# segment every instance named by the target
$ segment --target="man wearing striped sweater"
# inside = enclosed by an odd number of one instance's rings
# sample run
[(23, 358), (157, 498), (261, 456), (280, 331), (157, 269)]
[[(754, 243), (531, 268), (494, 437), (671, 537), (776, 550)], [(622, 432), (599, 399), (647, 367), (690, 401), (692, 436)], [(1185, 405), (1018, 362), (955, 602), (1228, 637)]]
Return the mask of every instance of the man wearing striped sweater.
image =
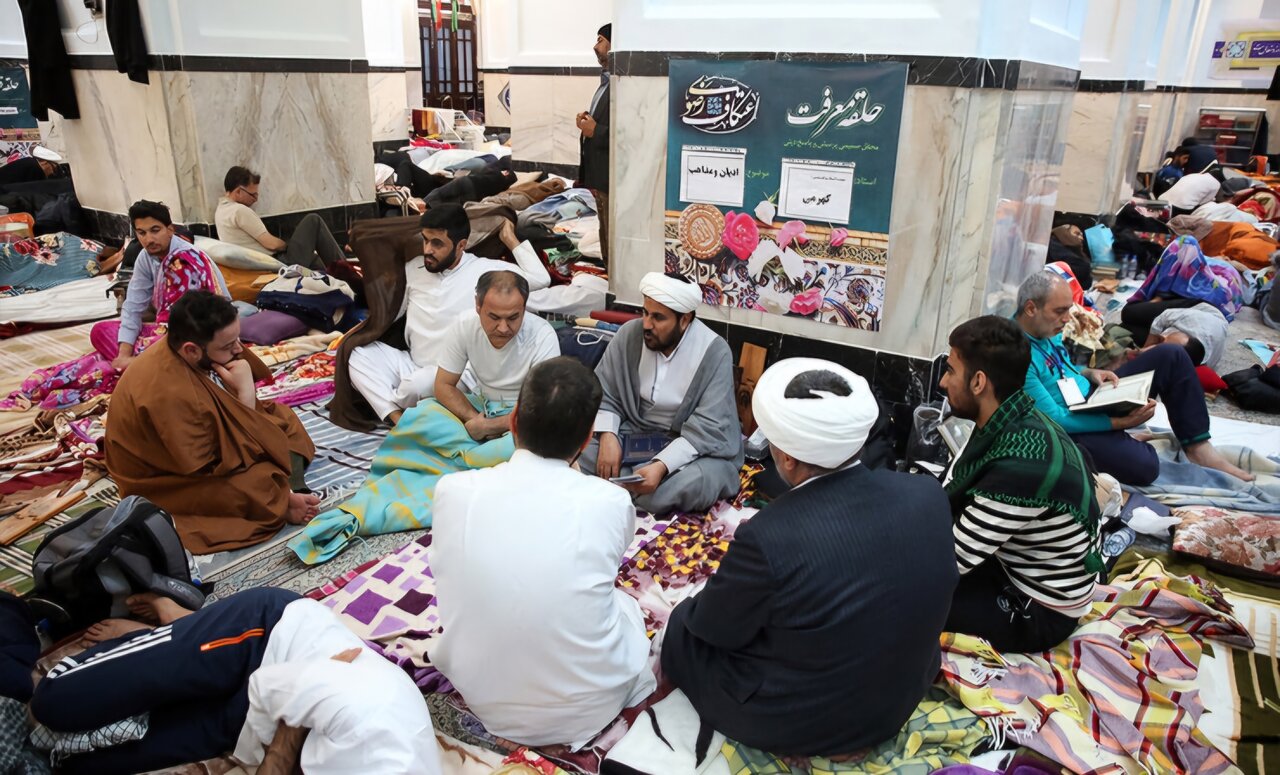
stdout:
[(1000, 651), (1035, 652), (1049, 649), (1067, 638), (1090, 607), (1097, 575), (1102, 567), (1097, 551), (1098, 510), (1091, 476), (1077, 446), (1061, 428), (1041, 413), (1022, 388), (1030, 359), (1030, 348), (1017, 323), (988, 315), (962, 324), (950, 334), (950, 352), (941, 385), (956, 415), (974, 421), (978, 427), (947, 473), (944, 482), (952, 506), (957, 565), (961, 576), (945, 630), (984, 637)]

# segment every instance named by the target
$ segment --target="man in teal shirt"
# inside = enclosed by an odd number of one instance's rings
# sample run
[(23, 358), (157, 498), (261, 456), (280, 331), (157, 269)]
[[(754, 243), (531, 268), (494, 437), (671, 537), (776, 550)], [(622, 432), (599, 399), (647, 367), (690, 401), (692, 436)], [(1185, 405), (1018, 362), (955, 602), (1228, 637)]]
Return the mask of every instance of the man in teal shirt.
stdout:
[(1016, 320), (1030, 342), (1032, 359), (1024, 388), (1042, 412), (1059, 424), (1092, 458), (1098, 471), (1112, 475), (1123, 484), (1140, 487), (1153, 483), (1159, 474), (1159, 460), (1153, 447), (1125, 432), (1145, 424), (1154, 415), (1155, 400), (1122, 417), (1071, 412), (1063, 389), (1087, 397), (1097, 387), (1130, 375), (1154, 371), (1152, 395), (1164, 402), (1173, 429), (1188, 460), (1202, 466), (1217, 469), (1249, 482), (1254, 477), (1228, 461), (1209, 442), (1209, 418), (1202, 389), (1186, 349), (1172, 344), (1154, 346), (1114, 372), (1075, 367), (1062, 341), (1062, 331), (1071, 316), (1072, 296), (1069, 286), (1057, 276), (1043, 271), (1029, 276), (1019, 288)]

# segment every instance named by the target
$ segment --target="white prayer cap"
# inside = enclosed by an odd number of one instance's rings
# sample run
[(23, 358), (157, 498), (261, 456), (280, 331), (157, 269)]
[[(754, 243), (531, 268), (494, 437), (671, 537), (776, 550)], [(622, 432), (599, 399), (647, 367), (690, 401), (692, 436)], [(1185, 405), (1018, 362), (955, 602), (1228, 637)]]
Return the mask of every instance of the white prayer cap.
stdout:
[(55, 152), (43, 146), (37, 145), (32, 150), (31, 154), (35, 158), (52, 162), (59, 162), (63, 161), (63, 157)]
[[(752, 400), (752, 413), (768, 440), (784, 452), (802, 462), (828, 469), (835, 468), (846, 462), (862, 449), (879, 414), (879, 406), (866, 381), (848, 369), (826, 360), (807, 358), (793, 358), (780, 361), (767, 369), (756, 384)], [(827, 371), (848, 385), (849, 395), (822, 390), (809, 390), (807, 397), (786, 397), (787, 388), (797, 376), (810, 371)]]
[(702, 301), (702, 289), (697, 283), (683, 281), (657, 272), (650, 272), (642, 278), (639, 288), (642, 294), (680, 314), (694, 311)]

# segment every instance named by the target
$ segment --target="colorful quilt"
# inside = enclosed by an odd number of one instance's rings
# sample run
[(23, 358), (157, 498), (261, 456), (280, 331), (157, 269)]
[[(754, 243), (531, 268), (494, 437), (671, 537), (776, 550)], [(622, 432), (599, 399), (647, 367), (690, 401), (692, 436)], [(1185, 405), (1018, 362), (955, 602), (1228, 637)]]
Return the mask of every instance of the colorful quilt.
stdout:
[(1233, 763), (1213, 746), (1197, 725), (1204, 706), (1193, 689), (1206, 638), (1251, 648), (1253, 639), (1232, 615), (1231, 608), (1216, 588), (1194, 576), (1179, 578), (1148, 569), (1118, 578), (1097, 589), (1092, 609), (1068, 641), (1043, 654), (1000, 654), (983, 640), (966, 635), (944, 634), (942, 674), (949, 691), (990, 726), (998, 747), (1006, 740), (1024, 745), (1078, 772), (1103, 773), (1169, 772), (1218, 773), (1232, 771)]

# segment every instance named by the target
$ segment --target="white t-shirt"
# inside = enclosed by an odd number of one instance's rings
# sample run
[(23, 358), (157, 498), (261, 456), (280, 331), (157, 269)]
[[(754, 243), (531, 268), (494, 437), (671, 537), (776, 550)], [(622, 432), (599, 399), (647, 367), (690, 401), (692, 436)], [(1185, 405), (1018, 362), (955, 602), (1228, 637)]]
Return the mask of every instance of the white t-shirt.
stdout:
[(473, 311), (455, 321), (443, 346), (438, 367), (449, 372), (461, 375), (469, 363), (476, 386), (476, 392), (487, 401), (514, 402), (529, 371), (535, 364), (560, 355), (558, 338), (550, 324), (537, 315), (526, 312), (520, 328), (515, 337), (500, 349), (494, 348), (483, 329), (478, 315)]
[(269, 232), (261, 218), (249, 207), (234, 201), (225, 196), (220, 198), (215, 213), (215, 223), (219, 240), (247, 249), (261, 252), (266, 250), (257, 239)]
[(1156, 317), (1149, 329), (1151, 333), (1162, 336), (1171, 331), (1180, 331), (1199, 340), (1205, 348), (1205, 365), (1215, 369), (1222, 356), (1227, 339), (1229, 323), (1218, 309), (1211, 304), (1201, 303), (1189, 308), (1166, 310)]

